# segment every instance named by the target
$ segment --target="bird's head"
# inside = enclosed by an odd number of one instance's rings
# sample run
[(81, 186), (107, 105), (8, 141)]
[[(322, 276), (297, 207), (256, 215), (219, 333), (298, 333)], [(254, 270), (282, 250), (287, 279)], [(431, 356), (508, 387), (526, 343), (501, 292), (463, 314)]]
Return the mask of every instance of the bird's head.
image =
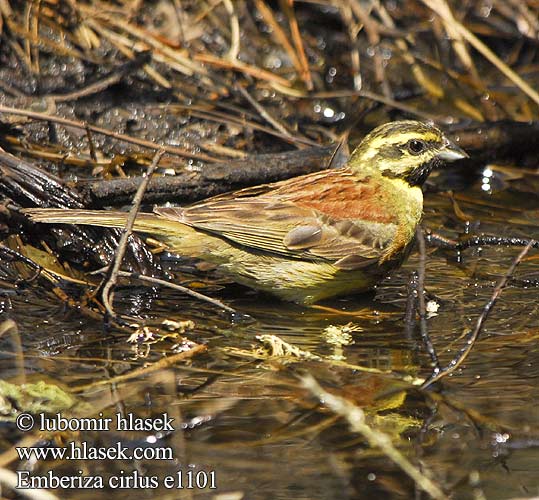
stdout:
[(387, 177), (402, 179), (412, 186), (421, 186), (425, 181), (433, 168), (445, 161), (452, 161), (468, 157), (462, 149), (446, 138), (444, 134), (435, 126), (417, 121), (398, 121), (387, 123), (376, 128), (367, 135), (352, 154), (349, 164), (352, 169), (363, 170), (373, 170)]

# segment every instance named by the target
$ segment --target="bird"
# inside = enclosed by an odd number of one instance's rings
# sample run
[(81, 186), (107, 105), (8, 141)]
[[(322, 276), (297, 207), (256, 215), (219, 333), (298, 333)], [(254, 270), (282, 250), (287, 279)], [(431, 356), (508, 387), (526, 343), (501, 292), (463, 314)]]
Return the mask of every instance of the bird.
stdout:
[[(405, 260), (413, 245), (416, 229), (422, 218), (423, 210), (422, 186), (433, 169), (445, 163), (468, 157), (465, 151), (447, 138), (440, 129), (431, 124), (412, 120), (401, 120), (380, 125), (365, 136), (342, 168), (331, 168), (281, 181), (243, 189), (216, 196), (185, 207), (155, 207), (152, 213), (138, 213), (132, 230), (153, 236), (170, 252), (208, 262), (234, 281), (254, 289), (266, 292), (285, 300), (307, 305), (326, 299), (363, 292), (371, 289)], [(122, 211), (49, 209), (23, 209), (33, 221), (51, 224), (82, 224), (106, 227), (124, 227), (128, 214)]]

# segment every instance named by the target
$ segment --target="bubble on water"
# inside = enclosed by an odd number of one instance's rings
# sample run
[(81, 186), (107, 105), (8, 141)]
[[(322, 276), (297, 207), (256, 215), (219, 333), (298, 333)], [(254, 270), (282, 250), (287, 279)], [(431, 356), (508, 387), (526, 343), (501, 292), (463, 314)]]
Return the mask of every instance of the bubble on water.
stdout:
[(323, 112), (324, 117), (329, 118), (333, 118), (335, 114), (335, 112), (332, 108), (326, 107)]

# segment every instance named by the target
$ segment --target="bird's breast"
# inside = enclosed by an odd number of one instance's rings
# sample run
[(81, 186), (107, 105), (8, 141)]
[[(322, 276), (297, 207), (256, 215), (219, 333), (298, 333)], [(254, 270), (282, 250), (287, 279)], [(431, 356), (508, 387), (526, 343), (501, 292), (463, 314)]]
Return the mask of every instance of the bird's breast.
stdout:
[(392, 197), (392, 204), (397, 220), (397, 230), (392, 241), (380, 262), (384, 262), (394, 258), (410, 244), (414, 237), (417, 225), (420, 223), (423, 211), (423, 196), (421, 188), (411, 186), (406, 182), (400, 179), (391, 179), (393, 196)]

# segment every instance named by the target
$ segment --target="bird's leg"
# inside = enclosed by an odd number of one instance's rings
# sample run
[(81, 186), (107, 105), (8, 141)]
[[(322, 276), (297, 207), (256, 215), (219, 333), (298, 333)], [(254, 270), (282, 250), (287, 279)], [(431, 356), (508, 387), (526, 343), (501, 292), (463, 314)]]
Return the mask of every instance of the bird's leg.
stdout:
[(417, 286), (416, 290), (420, 329), (421, 338), (425, 349), (431, 359), (431, 364), (435, 373), (439, 372), (440, 366), (436, 351), (428, 332), (427, 321), (427, 311), (424, 288), (425, 282), (427, 256), (426, 251), (425, 235), (421, 226), (416, 227), (416, 239), (419, 252), (419, 262), (417, 274)]
[(418, 308), (418, 273), (415, 271), (411, 273), (407, 286), (407, 297), (405, 317), (404, 319), (405, 325), (405, 334), (407, 339), (411, 340), (413, 336), (416, 315)]

